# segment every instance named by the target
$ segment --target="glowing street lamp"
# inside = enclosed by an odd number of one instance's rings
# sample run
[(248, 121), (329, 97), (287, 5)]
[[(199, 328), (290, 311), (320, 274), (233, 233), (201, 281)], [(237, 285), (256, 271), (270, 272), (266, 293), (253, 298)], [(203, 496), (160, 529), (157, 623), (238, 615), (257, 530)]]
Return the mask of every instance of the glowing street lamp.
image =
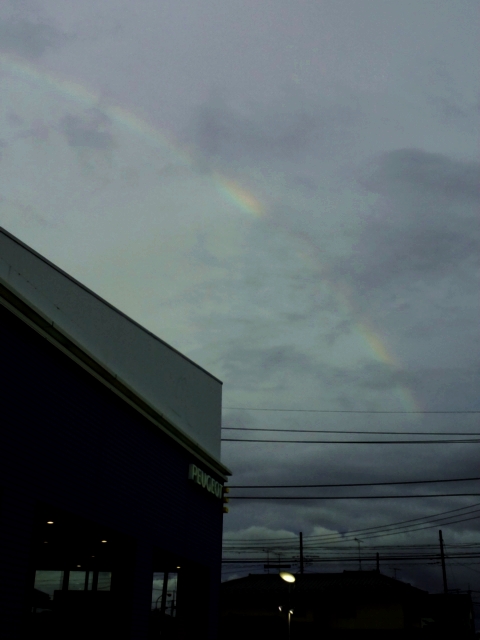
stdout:
[[(292, 584), (295, 583), (296, 579), (294, 575), (288, 572), (280, 572), (280, 576), (284, 581), (288, 583), (288, 607), (287, 611), (288, 631), (288, 636), (289, 640), (291, 636), (291, 617), (293, 613), (293, 609), (290, 606), (290, 596), (291, 592)], [(279, 607), (279, 610), (282, 611), (282, 607)]]
[(285, 582), (290, 583), (294, 583), (296, 579), (294, 575), (288, 572), (281, 571), (279, 575)]

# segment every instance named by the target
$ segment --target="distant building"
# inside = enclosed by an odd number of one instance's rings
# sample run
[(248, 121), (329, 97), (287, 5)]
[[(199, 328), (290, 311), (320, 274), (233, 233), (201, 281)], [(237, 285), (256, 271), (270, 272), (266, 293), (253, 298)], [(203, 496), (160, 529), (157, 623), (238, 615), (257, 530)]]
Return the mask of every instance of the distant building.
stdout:
[[(474, 637), (471, 613), (471, 602), (468, 596), (446, 606), (446, 599), (450, 604), (456, 596), (445, 596), (441, 606), (436, 596), (430, 596), (427, 592), (375, 571), (345, 571), (341, 573), (322, 573), (297, 575), (294, 585), (289, 585), (276, 574), (256, 574), (223, 583), (221, 591), (221, 611), (220, 640), (232, 640), (288, 637), (288, 611), (292, 611), (291, 618), (291, 640), (362, 638), (397, 639), (418, 638), (451, 638), (457, 640)], [(442, 635), (447, 629), (450, 635)]]
[(128, 639), (167, 638), (216, 639), (220, 580), (223, 506), (222, 493), (229, 471), (220, 461), (221, 382), (120, 312), (4, 230), (0, 229), (0, 409), (0, 637), (4, 640), (23, 637)]

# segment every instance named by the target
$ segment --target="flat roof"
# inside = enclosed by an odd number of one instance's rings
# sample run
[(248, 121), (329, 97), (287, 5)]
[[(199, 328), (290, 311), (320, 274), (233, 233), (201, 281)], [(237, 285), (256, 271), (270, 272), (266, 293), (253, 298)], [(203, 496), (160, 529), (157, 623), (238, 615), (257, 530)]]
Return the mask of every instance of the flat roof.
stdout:
[(159, 338), (0, 226), (0, 284), (43, 320), (43, 330), (60, 333), (72, 345), (81, 350), (88, 360), (97, 364), (118, 385), (129, 391), (143, 407), (151, 410), (175, 430), (184, 444), (190, 443), (197, 450), (202, 450), (223, 473), (230, 473), (220, 462), (221, 428), (221, 402), (222, 384), (220, 380)]

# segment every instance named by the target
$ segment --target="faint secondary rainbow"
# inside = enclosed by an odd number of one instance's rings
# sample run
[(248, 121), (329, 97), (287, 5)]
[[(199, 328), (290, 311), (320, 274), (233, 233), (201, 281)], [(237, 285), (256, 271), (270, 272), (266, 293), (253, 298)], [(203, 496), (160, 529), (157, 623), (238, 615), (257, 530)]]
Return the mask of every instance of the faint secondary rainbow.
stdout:
[[(39, 68), (20, 58), (1, 54), (0, 59), (0, 67), (2, 71), (21, 78), (27, 83), (37, 85), (43, 90), (47, 88), (89, 108), (98, 107), (114, 122), (143, 138), (150, 144), (171, 151), (185, 164), (190, 166), (195, 163), (192, 154), (184, 149), (169, 136), (132, 112), (119, 105), (105, 105), (100, 95), (78, 83), (56, 77), (51, 73)], [(384, 342), (366, 320), (362, 320), (353, 307), (350, 296), (328, 276), (328, 268), (320, 264), (318, 258), (318, 250), (307, 235), (290, 231), (309, 247), (306, 258), (320, 267), (323, 278), (342, 302), (346, 313), (355, 319), (357, 330), (365, 342), (378, 360), (398, 370), (402, 368), (396, 361)], [(227, 200), (246, 213), (258, 217), (267, 216), (267, 209), (263, 203), (238, 182), (215, 171), (210, 176), (217, 189)], [(408, 411), (420, 412), (422, 411), (410, 389), (404, 385), (401, 389), (403, 403)]]

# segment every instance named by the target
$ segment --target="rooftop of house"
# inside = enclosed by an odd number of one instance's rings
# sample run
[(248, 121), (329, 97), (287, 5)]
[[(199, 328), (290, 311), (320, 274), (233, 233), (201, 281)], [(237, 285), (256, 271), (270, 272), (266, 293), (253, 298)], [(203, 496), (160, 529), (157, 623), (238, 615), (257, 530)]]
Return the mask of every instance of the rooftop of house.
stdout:
[[(329, 594), (337, 592), (378, 593), (384, 596), (391, 595), (408, 597), (424, 595), (428, 593), (409, 584), (374, 571), (345, 571), (341, 573), (317, 573), (295, 574), (296, 579), (291, 588), (291, 592), (303, 597), (308, 595)], [(242, 599), (247, 598), (278, 597), (288, 592), (289, 585), (277, 574), (251, 574), (245, 577), (224, 582), (221, 588), (223, 597), (227, 599), (231, 597)]]

